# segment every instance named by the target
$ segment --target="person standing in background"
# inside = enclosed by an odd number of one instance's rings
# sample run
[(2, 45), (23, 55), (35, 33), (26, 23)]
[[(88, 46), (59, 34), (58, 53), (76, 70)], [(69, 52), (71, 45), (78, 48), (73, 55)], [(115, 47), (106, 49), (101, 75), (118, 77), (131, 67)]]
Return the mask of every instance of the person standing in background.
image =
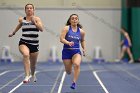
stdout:
[[(74, 75), (73, 79), (72, 84), (70, 87), (71, 89), (75, 89), (76, 87), (76, 82), (79, 76), (80, 72), (80, 66), (82, 58), (82, 54), (83, 52), (83, 56), (85, 56), (85, 32), (82, 28), (82, 27), (79, 23), (79, 18), (77, 14), (71, 14), (67, 22), (65, 27), (63, 29), (60, 36), (60, 42), (64, 44), (62, 52), (62, 58), (65, 68), (65, 70), (67, 74), (71, 74), (72, 70), (72, 67), (74, 67)], [(80, 43), (82, 48), (82, 53), (81, 54), (80, 47)]]
[(35, 83), (37, 79), (36, 80), (35, 72), (37, 60), (39, 52), (39, 31), (43, 32), (43, 25), (40, 18), (34, 15), (35, 8), (34, 5), (30, 3), (25, 5), (25, 10), (26, 16), (24, 17), (19, 17), (18, 22), (19, 22), (14, 31), (9, 34), (9, 37), (11, 37), (15, 35), (18, 30), (22, 27), (22, 37), (20, 38), (19, 45), (19, 50), (23, 56), (24, 69), (25, 73), (25, 77), (23, 81), (23, 83), (28, 83), (30, 79), (30, 75), (32, 79)]

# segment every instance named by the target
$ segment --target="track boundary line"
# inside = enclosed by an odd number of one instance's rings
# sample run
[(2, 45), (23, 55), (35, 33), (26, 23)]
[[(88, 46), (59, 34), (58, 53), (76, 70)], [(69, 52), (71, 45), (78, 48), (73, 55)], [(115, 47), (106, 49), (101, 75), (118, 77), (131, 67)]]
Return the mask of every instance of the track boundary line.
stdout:
[(93, 74), (101, 86), (105, 92), (105, 93), (109, 93), (109, 92), (101, 80), (97, 74), (97, 71), (93, 71)]
[(59, 86), (58, 91), (57, 93), (61, 93), (62, 88), (63, 84), (66, 74), (65, 70), (63, 73), (63, 75)]

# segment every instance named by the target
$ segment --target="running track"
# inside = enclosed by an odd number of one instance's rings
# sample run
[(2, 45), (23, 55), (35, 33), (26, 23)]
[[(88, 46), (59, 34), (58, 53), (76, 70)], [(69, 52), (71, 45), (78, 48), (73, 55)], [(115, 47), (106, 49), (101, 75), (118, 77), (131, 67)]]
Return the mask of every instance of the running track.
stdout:
[(77, 86), (75, 90), (70, 89), (71, 80), (71, 76), (70, 76), (65, 73), (63, 64), (59, 63), (46, 63), (42, 62), (37, 64), (37, 73), (36, 73), (38, 81), (35, 83), (31, 82), (27, 84), (23, 84), (22, 81), (24, 78), (24, 73), (23, 66), (22, 62), (16, 62), (14, 63), (10, 63), (4, 64), (0, 63), (0, 93), (140, 93), (140, 64), (138, 63), (129, 64), (127, 63), (110, 63), (106, 62), (98, 64), (98, 63), (91, 62), (93, 63), (82, 63), (81, 66), (81, 72), (79, 78), (77, 82)]

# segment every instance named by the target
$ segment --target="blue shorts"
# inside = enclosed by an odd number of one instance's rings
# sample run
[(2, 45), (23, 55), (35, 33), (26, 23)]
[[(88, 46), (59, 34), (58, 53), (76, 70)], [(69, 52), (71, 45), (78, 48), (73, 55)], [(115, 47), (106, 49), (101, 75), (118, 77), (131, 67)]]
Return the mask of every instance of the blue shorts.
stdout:
[(125, 43), (124, 42), (123, 47), (129, 48), (131, 46), (127, 43)]
[(123, 47), (130, 48), (130, 46), (128, 45), (123, 45)]
[(82, 55), (81, 54), (81, 53), (80, 49), (63, 49), (62, 52), (62, 59), (72, 59), (73, 55), (78, 54)]

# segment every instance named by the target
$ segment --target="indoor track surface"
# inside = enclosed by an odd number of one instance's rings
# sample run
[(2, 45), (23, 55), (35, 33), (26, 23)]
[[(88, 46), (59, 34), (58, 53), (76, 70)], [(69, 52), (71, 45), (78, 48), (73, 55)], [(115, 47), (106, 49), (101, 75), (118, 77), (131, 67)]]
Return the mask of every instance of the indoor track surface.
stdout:
[(36, 74), (37, 78), (37, 82), (35, 83), (31, 81), (27, 84), (23, 84), (22, 81), (24, 78), (24, 73), (23, 66), (22, 62), (17, 62), (13, 63), (8, 63), (0, 64), (0, 93), (140, 93), (140, 65), (139, 63), (135, 63), (131, 64), (118, 62), (119, 63), (107, 63), (109, 62), (98, 63), (92, 62), (94, 63), (82, 63), (81, 66), (81, 72), (78, 81), (77, 80), (77, 85), (75, 90), (70, 89), (70, 86), (72, 82), (72, 75), (67, 75), (65, 71), (64, 72), (64, 67), (62, 63), (38, 63), (37, 66)]

